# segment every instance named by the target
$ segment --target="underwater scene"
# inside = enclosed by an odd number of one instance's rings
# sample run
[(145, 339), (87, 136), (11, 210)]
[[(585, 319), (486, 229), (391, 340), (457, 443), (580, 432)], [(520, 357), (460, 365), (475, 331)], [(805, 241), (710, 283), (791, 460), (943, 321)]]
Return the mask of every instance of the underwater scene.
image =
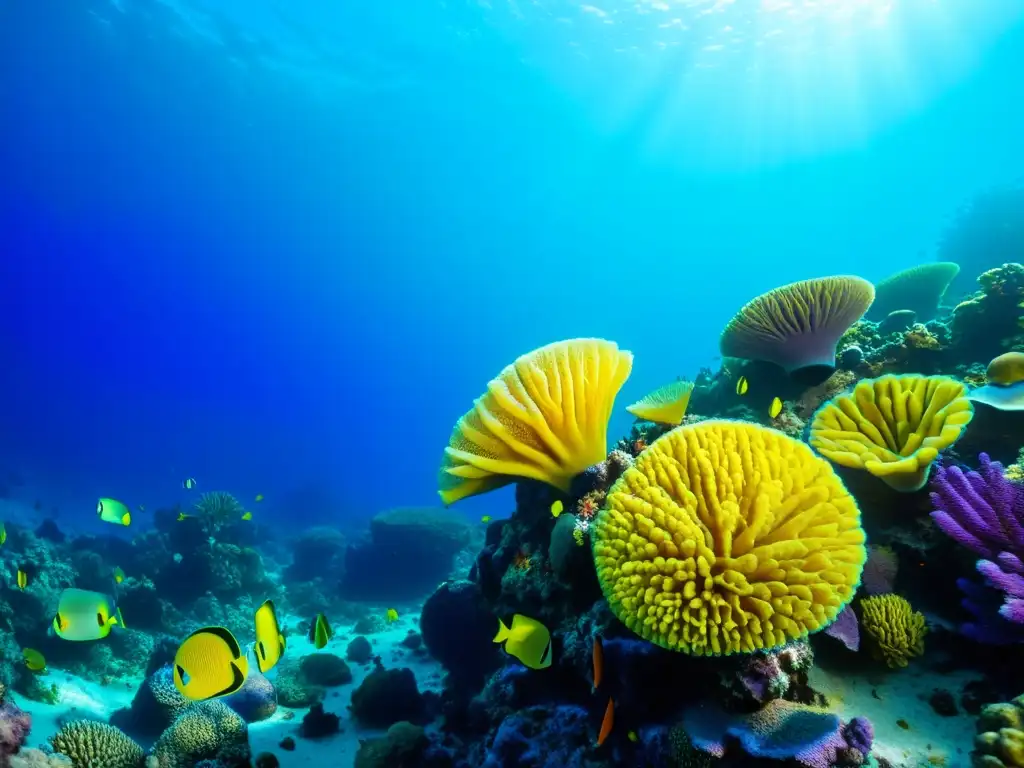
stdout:
[(1024, 98), (1024, 3), (1014, 0), (402, 0), (385, 4), (307, 0), (0, 0), (0, 768), (1024, 768)]

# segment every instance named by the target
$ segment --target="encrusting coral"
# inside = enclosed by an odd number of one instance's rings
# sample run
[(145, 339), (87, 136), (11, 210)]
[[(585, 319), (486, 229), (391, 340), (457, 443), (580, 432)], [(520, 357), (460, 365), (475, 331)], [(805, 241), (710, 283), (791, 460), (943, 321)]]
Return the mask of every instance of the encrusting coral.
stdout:
[(898, 491), (917, 491), (926, 483), (931, 465), (942, 451), (957, 442), (973, 415), (973, 408), (966, 396), (966, 387), (954, 379), (943, 377), (887, 375), (858, 383), (850, 393), (834, 398), (819, 409), (809, 427), (809, 444), (822, 455), (841, 466), (864, 469)]
[(488, 384), (487, 392), (475, 401), (474, 407), (457, 422), (446, 448), (439, 479), (439, 494), (446, 505), (505, 485), (519, 478), (534, 478), (567, 492), (573, 477), (607, 457), (607, 427), (616, 396), (632, 370), (632, 354), (617, 347), (613, 342), (597, 339), (576, 339), (547, 345), (517, 359)]
[(591, 528), (597, 576), (613, 613), (634, 632), (660, 646), (693, 655), (729, 654), (776, 647), (823, 628), (837, 616), (858, 586), (866, 554), (858, 507), (828, 463), (815, 456), (806, 445), (771, 429), (743, 422), (708, 421), (675, 429), (652, 444), (617, 481)]
[(890, 668), (906, 667), (911, 659), (924, 653), (924, 637), (928, 633), (924, 617), (920, 612), (915, 612), (907, 600), (895, 594), (869, 596), (860, 602), (861, 618), (861, 629), (868, 640), (871, 652), (874, 657), (885, 662)]

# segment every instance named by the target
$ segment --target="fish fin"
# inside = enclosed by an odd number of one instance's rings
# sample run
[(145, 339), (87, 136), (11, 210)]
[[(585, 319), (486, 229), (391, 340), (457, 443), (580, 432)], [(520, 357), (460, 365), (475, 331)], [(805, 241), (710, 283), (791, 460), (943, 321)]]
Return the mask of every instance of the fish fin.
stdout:
[(510, 629), (505, 624), (501, 618), (498, 618), (499, 624), (499, 629), (493, 640), (496, 643), (501, 643), (508, 639), (510, 633)]
[(539, 669), (542, 669), (550, 667), (552, 662), (553, 646), (552, 640), (549, 638), (548, 642), (541, 656)]

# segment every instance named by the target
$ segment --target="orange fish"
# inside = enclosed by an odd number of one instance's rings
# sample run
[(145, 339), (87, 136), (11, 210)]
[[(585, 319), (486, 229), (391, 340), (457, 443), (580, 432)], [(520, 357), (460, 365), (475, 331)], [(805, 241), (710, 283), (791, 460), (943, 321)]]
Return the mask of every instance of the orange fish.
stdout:
[(614, 702), (610, 697), (608, 702), (597, 741), (597, 746), (600, 747), (605, 741), (611, 732), (614, 724)]
[(602, 679), (603, 665), (603, 652), (601, 643), (599, 637), (595, 636), (593, 643), (593, 689), (596, 691), (600, 684)]

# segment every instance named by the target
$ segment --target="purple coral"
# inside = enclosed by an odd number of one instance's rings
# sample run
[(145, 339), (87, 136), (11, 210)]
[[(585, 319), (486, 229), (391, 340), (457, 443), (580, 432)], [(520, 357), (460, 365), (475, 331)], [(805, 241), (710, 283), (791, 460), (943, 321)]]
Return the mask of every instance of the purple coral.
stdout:
[(17, 753), (27, 738), (31, 725), (31, 716), (23, 712), (13, 701), (6, 697), (6, 687), (0, 683), (0, 764), (6, 765), (9, 757)]
[(859, 623), (856, 614), (848, 603), (835, 619), (824, 631), (826, 634), (839, 640), (851, 651), (858, 651), (860, 642)]
[[(1005, 478), (1001, 464), (990, 461), (989, 456), (983, 453), (979, 455), (980, 470), (964, 472), (957, 466), (939, 468), (932, 482), (931, 499), (936, 509), (931, 515), (938, 526), (951, 538), (981, 557), (975, 566), (988, 586), (1003, 595), (1003, 604), (997, 611), (1002, 620), (1015, 624), (1024, 624), (1024, 502), (1024, 487)], [(967, 608), (987, 621), (977, 599), (981, 595), (968, 588)], [(976, 636), (983, 637), (989, 632), (986, 627), (976, 627)]]

